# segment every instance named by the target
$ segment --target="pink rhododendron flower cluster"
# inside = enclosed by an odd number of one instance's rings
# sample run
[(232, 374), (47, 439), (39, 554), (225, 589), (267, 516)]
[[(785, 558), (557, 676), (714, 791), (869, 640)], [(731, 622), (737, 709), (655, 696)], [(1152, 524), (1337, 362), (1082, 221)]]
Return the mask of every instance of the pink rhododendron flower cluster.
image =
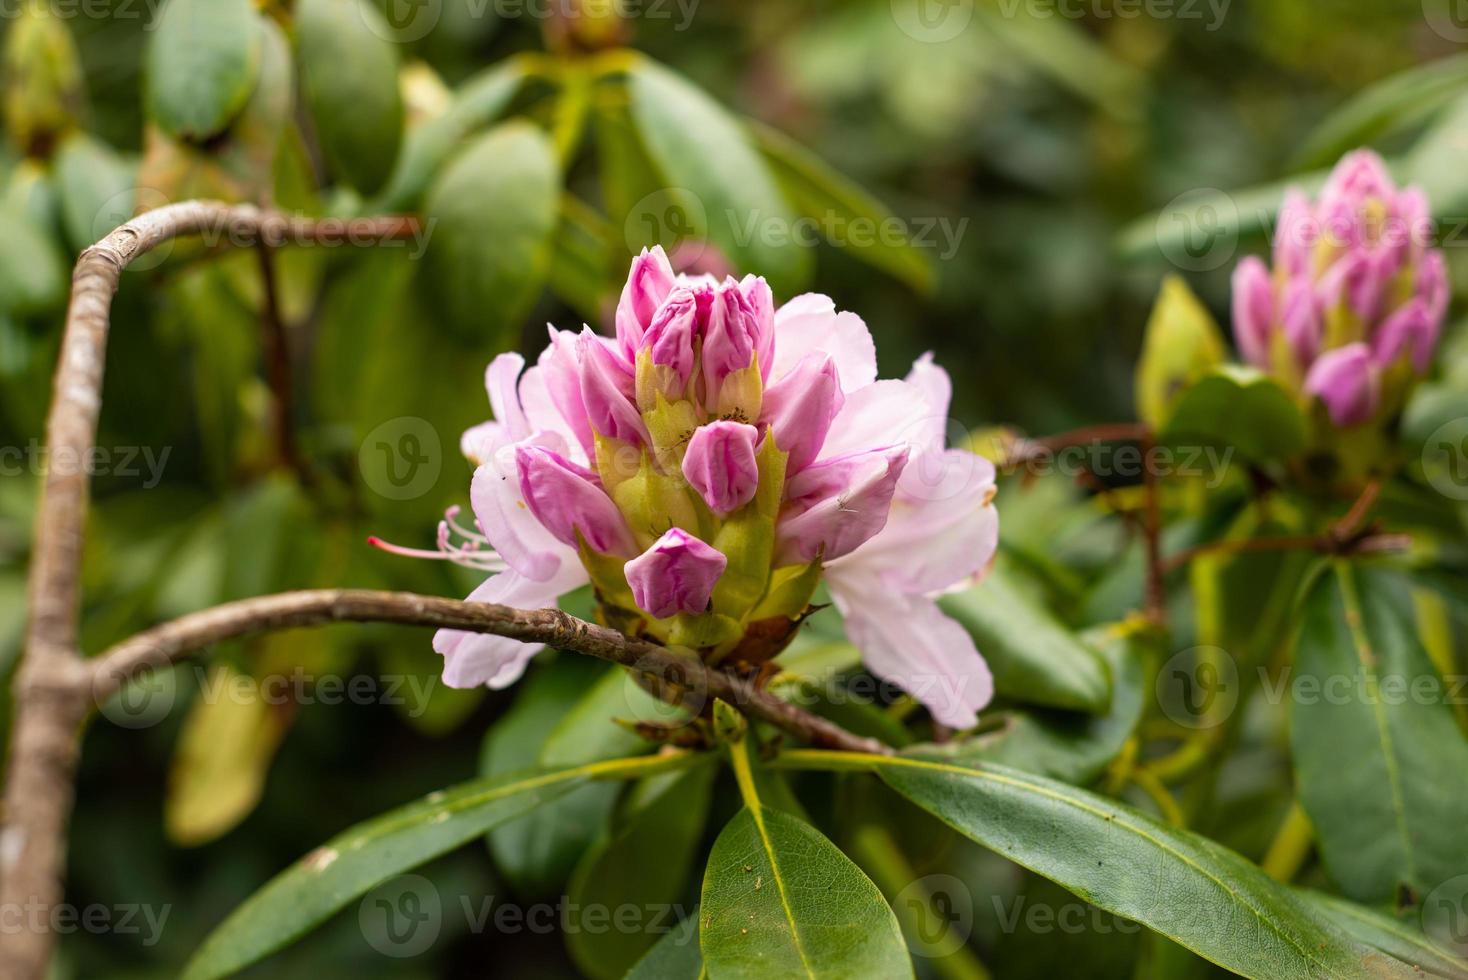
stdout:
[(1419, 188), (1398, 189), (1379, 157), (1369, 151), (1356, 151), (1339, 162), (1316, 202), (1292, 190), (1283, 204), (1274, 243), (1274, 270), (1254, 256), (1242, 261), (1235, 272), (1233, 309), (1236, 340), (1245, 358), (1291, 388), (1323, 401), (1333, 425), (1343, 428), (1362, 424), (1399, 405), (1410, 383), (1429, 366), (1448, 307), (1449, 291), (1443, 254), (1430, 246), (1432, 223), (1427, 200)]
[[(926, 355), (903, 380), (878, 380), (874, 344), (862, 320), (819, 295), (802, 295), (777, 308), (765, 280), (676, 276), (660, 248), (636, 257), (615, 314), (616, 337), (550, 330), (550, 344), (528, 370), (519, 354), (499, 355), (487, 370), (493, 419), (464, 433), (462, 449), (478, 465), (470, 490), (477, 532), (449, 520), (440, 531), (440, 553), (494, 573), (469, 599), (540, 608), (591, 582), (604, 620), (623, 631), (695, 651), (709, 663), (761, 664), (784, 648), (807, 613), (817, 585), (823, 580), (871, 670), (917, 696), (947, 726), (969, 727), (993, 693), (989, 671), (969, 635), (939, 610), (933, 596), (972, 579), (989, 565), (997, 543), (993, 467), (974, 453), (944, 447), (951, 381)], [(444, 629), (435, 640), (449, 685), (503, 687), (517, 679), (537, 648), (499, 637)]]

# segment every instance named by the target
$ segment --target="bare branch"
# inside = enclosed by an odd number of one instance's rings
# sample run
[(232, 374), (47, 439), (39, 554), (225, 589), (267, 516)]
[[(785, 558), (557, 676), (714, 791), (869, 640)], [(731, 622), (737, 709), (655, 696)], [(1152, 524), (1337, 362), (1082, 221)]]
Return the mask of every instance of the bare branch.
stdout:
[[(81, 467), (51, 467), (45, 476), (36, 521), (29, 584), (29, 613), (24, 654), (14, 687), (16, 710), (4, 804), (5, 827), (0, 836), (0, 908), (53, 907), (61, 900), (65, 829), (70, 814), (79, 729), (90, 703), (80, 679), (85, 671), (77, 648), (81, 561), (88, 497), (88, 477)], [(76, 266), (45, 437), (52, 458), (84, 459), (95, 444), (111, 304), (125, 268), (140, 255), (177, 236), (225, 232), (228, 239), (278, 245), (290, 242), (354, 243), (412, 236), (419, 228), (414, 218), (396, 217), (320, 222), (291, 218), (251, 206), (195, 201), (168, 206), (136, 217), (81, 254)], [(5, 930), (0, 937), (0, 977), (33, 980), (45, 976), (53, 937), (46, 927)]]
[(827, 748), (889, 755), (891, 749), (874, 740), (860, 737), (765, 692), (748, 681), (704, 664), (696, 656), (679, 654), (658, 644), (626, 638), (623, 634), (552, 609), (526, 611), (489, 603), (473, 603), (414, 594), (356, 590), (318, 590), (283, 593), (225, 604), (160, 625), (116, 645), (91, 664), (89, 693), (100, 704), (129, 679), (168, 665), (222, 640), (261, 632), (339, 622), (383, 622), (456, 629), (498, 635), (596, 657), (657, 678), (666, 698), (697, 713), (717, 698), (808, 743)]

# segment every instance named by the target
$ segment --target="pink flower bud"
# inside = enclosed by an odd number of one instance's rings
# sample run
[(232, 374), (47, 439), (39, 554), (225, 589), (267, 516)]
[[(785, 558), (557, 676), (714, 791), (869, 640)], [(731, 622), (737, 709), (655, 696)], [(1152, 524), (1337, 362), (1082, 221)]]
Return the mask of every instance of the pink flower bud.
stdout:
[(706, 394), (705, 401), (711, 412), (717, 411), (724, 382), (732, 373), (749, 367), (754, 360), (757, 347), (764, 342), (753, 310), (735, 282), (727, 280), (711, 292), (702, 347), (702, 363)]
[(803, 564), (819, 557), (827, 563), (852, 552), (883, 529), (887, 521), (896, 487), (910, 454), (904, 444), (848, 454), (814, 464), (792, 478), (787, 486), (786, 509), (777, 528), (776, 566)]
[(682, 465), (683, 475), (714, 512), (721, 518), (744, 506), (754, 497), (758, 488), (759, 474), (755, 448), (759, 431), (752, 425), (728, 421), (717, 421), (697, 428), (689, 441)]
[(1424, 299), (1415, 298), (1395, 312), (1382, 324), (1372, 342), (1374, 359), (1379, 366), (1385, 368), (1393, 363), (1405, 352), (1409, 353), (1414, 373), (1424, 374), (1430, 365), (1431, 356), (1436, 345), (1440, 319), (1432, 316)]
[(1272, 328), (1274, 309), (1273, 288), (1267, 267), (1258, 257), (1250, 256), (1241, 261), (1233, 274), (1233, 318), (1235, 339), (1241, 353), (1248, 362), (1260, 368), (1268, 368), (1270, 359), (1270, 346), (1269, 339)]
[(1274, 244), (1275, 263), (1289, 276), (1310, 274), (1312, 265), (1311, 254), (1320, 236), (1320, 227), (1314, 216), (1312, 206), (1305, 194), (1298, 190), (1291, 190), (1286, 193), (1280, 213)]
[[(694, 294), (686, 288), (680, 286), (671, 291), (652, 319), (642, 339), (641, 347), (649, 352), (654, 365), (671, 368), (681, 395), (681, 389), (686, 386), (693, 372), (698, 325), (697, 304)], [(665, 392), (672, 401), (679, 395)]]
[(772, 291), (764, 278), (748, 274), (740, 283), (739, 288), (745, 299), (755, 326), (756, 339), (756, 351), (759, 361), (762, 382), (768, 383), (774, 361), (775, 337), (774, 327), (775, 311)]
[(569, 331), (561, 331), (549, 327), (550, 343), (536, 362), (545, 376), (547, 392), (553, 406), (571, 430), (589, 458), (594, 457), (592, 432), (581, 390), (581, 384), (577, 335)]
[(622, 291), (615, 316), (616, 333), (624, 355), (630, 359), (641, 344), (642, 338), (657, 310), (673, 287), (676, 277), (662, 246), (654, 246), (651, 250), (645, 249), (633, 260), (627, 281)]
[(648, 442), (647, 432), (634, 401), (635, 380), (632, 367), (608, 346), (608, 342), (585, 328), (578, 339), (581, 393), (588, 419), (593, 430), (603, 436), (636, 445)]
[(700, 614), (708, 610), (713, 588), (728, 564), (725, 556), (699, 539), (676, 527), (669, 530), (641, 555), (625, 563), (625, 575), (638, 607), (655, 618), (666, 618), (679, 613)]
[(823, 351), (811, 351), (804, 356), (791, 371), (768, 388), (763, 395), (762, 420), (767, 423), (777, 448), (788, 453), (787, 474), (793, 475), (815, 461), (833, 421), (845, 402), (835, 361)]
[(1324, 324), (1319, 298), (1314, 284), (1304, 277), (1294, 279), (1287, 284), (1281, 306), (1281, 322), (1285, 337), (1300, 364), (1309, 364), (1317, 355), (1323, 340)]
[(1334, 424), (1344, 428), (1364, 423), (1374, 416), (1380, 401), (1380, 376), (1369, 347), (1364, 343), (1354, 343), (1326, 352), (1315, 361), (1305, 380), (1305, 391), (1321, 400), (1325, 405)]
[(515, 449), (515, 459), (522, 495), (533, 516), (558, 540), (573, 547), (578, 546), (577, 533), (588, 546), (598, 553), (628, 557), (636, 553), (636, 546), (623, 516), (601, 487), (596, 474), (543, 447), (522, 444)]

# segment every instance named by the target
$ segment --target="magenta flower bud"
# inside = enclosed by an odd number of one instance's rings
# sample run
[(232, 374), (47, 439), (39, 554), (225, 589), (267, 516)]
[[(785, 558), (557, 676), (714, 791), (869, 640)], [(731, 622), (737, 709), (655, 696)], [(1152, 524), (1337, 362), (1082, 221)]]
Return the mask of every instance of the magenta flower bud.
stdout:
[(802, 564), (820, 558), (826, 563), (849, 554), (884, 529), (897, 485), (909, 457), (909, 449), (905, 444), (857, 452), (816, 463), (792, 478), (787, 487), (786, 508), (777, 527), (776, 566)]
[[(1361, 423), (1363, 412), (1378, 410), (1382, 402), (1380, 370), (1407, 357), (1417, 375), (1428, 370), (1448, 308), (1449, 292), (1442, 252), (1430, 247), (1433, 229), (1427, 197), (1416, 188), (1398, 189), (1380, 158), (1366, 150), (1343, 157), (1315, 202), (1295, 190), (1286, 195), (1274, 244), (1275, 269), (1269, 271), (1257, 258), (1242, 261), (1234, 276), (1234, 327), (1239, 347), (1247, 361), (1275, 375), (1289, 390), (1300, 391), (1303, 376), (1305, 393), (1322, 398), (1337, 425)], [(1395, 405), (1402, 392), (1394, 389), (1388, 394)], [(1294, 355), (1280, 364), (1283, 349)], [(1369, 371), (1361, 358), (1370, 356)]]
[(649, 352), (653, 364), (671, 369), (680, 390), (686, 386), (693, 372), (698, 328), (697, 302), (693, 292), (681, 286), (670, 291), (666, 300), (653, 317), (642, 339), (641, 348)]
[(748, 275), (738, 284), (755, 326), (756, 342), (756, 353), (760, 364), (762, 382), (768, 382), (774, 361), (775, 335), (774, 325), (775, 311), (773, 295), (769, 285), (763, 277)]
[(1248, 362), (1258, 367), (1267, 369), (1270, 361), (1270, 337), (1273, 321), (1273, 288), (1268, 269), (1260, 258), (1250, 256), (1241, 261), (1233, 275), (1233, 319), (1235, 339), (1241, 353)]
[(689, 441), (682, 465), (682, 472), (689, 483), (717, 515), (724, 517), (748, 503), (758, 490), (759, 474), (755, 448), (758, 437), (756, 426), (730, 421), (717, 421), (697, 428)]
[(763, 395), (762, 418), (775, 438), (775, 446), (788, 454), (787, 474), (792, 475), (802, 470), (815, 460), (824, 442), (832, 421), (845, 402), (837, 367), (833, 359), (823, 351), (811, 351), (802, 358), (791, 371), (768, 388)]
[(1376, 363), (1383, 367), (1393, 364), (1405, 351), (1409, 356), (1414, 372), (1420, 375), (1427, 371), (1436, 342), (1441, 319), (1431, 315), (1426, 300), (1418, 298), (1411, 301), (1391, 315), (1382, 325), (1374, 338), (1372, 348)]
[(651, 250), (645, 249), (633, 260), (628, 278), (622, 291), (615, 316), (616, 334), (624, 354), (630, 359), (641, 344), (644, 333), (651, 323), (657, 310), (673, 287), (676, 277), (662, 246), (654, 246)]
[(728, 564), (725, 556), (701, 540), (676, 527), (669, 530), (641, 555), (627, 562), (624, 571), (637, 606), (655, 618), (662, 619), (681, 613), (697, 615), (708, 610), (714, 587)]
[(521, 444), (515, 448), (515, 459), (522, 495), (529, 510), (545, 529), (558, 540), (573, 547), (578, 546), (578, 534), (593, 551), (627, 558), (636, 553), (635, 543), (623, 516), (601, 486), (595, 473), (568, 460), (556, 452), (537, 446)]
[(1317, 359), (1306, 377), (1304, 387), (1306, 392), (1320, 399), (1325, 405), (1334, 424), (1342, 429), (1369, 421), (1376, 412), (1380, 399), (1380, 374), (1369, 347), (1363, 343), (1354, 343), (1325, 353)]
[(591, 427), (597, 434), (639, 446), (648, 441), (648, 434), (634, 401), (635, 380), (632, 367), (608, 346), (608, 342), (586, 328), (578, 338), (581, 394)]
[(707, 405), (711, 412), (717, 412), (724, 383), (731, 374), (749, 367), (754, 361), (757, 348), (764, 342), (753, 310), (735, 282), (729, 280), (712, 291), (709, 302), (701, 354)]

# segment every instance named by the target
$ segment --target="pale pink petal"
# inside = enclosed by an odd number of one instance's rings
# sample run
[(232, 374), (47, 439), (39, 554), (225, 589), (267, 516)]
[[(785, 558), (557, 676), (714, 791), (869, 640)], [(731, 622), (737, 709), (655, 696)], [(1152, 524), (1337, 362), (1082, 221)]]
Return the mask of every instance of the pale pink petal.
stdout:
[(494, 419), (504, 425), (506, 437), (511, 441), (518, 441), (531, 435), (531, 427), (522, 408), (519, 392), (519, 379), (525, 365), (525, 359), (517, 353), (504, 353), (495, 357), (488, 366), (485, 373), (486, 386)]
[[(499, 689), (514, 683), (522, 674), (529, 660), (545, 647), (498, 636), (442, 628), (434, 636), (433, 649), (445, 657), (443, 680), (450, 688), (471, 688), (483, 685)], [(469, 595), (465, 601), (495, 603), (523, 609), (553, 608), (561, 596), (586, 584), (589, 578), (573, 555), (569, 561), (563, 561), (552, 577), (545, 581), (530, 580), (512, 570), (500, 573), (486, 580)]]
[(953, 729), (969, 729), (977, 723), (977, 714), (993, 697), (993, 677), (969, 634), (960, 625), (944, 615), (932, 599), (895, 592), (879, 580), (858, 574), (844, 574), (833, 569), (827, 580), (834, 603), (843, 614), (848, 637), (861, 651), (865, 663), (874, 674), (902, 688), (927, 707), (935, 720)]
[(877, 377), (876, 351), (870, 333), (860, 317), (850, 312), (837, 312), (833, 301), (825, 295), (807, 293), (796, 297), (776, 311), (773, 363), (770, 378), (776, 380), (785, 375), (810, 351), (824, 351), (836, 361), (844, 392), (850, 392), (871, 384)]
[(803, 470), (788, 482), (785, 507), (776, 529), (775, 566), (803, 564), (819, 558), (830, 562), (850, 553), (881, 531), (888, 518), (898, 481), (907, 462), (908, 450), (905, 444), (870, 450), (818, 462)]
[(942, 416), (936, 419), (922, 391), (906, 381), (882, 380), (853, 391), (849, 387), (844, 405), (833, 421), (822, 446), (820, 458), (824, 459), (895, 443), (926, 445)]
[[(471, 484), (470, 499), (476, 520), (489, 542), (511, 568), (529, 580), (548, 581), (565, 560), (577, 561), (574, 550), (556, 539), (531, 512), (523, 496), (515, 460), (518, 443), (500, 446), (476, 471)], [(556, 443), (555, 437), (541, 437), (540, 443)]]

